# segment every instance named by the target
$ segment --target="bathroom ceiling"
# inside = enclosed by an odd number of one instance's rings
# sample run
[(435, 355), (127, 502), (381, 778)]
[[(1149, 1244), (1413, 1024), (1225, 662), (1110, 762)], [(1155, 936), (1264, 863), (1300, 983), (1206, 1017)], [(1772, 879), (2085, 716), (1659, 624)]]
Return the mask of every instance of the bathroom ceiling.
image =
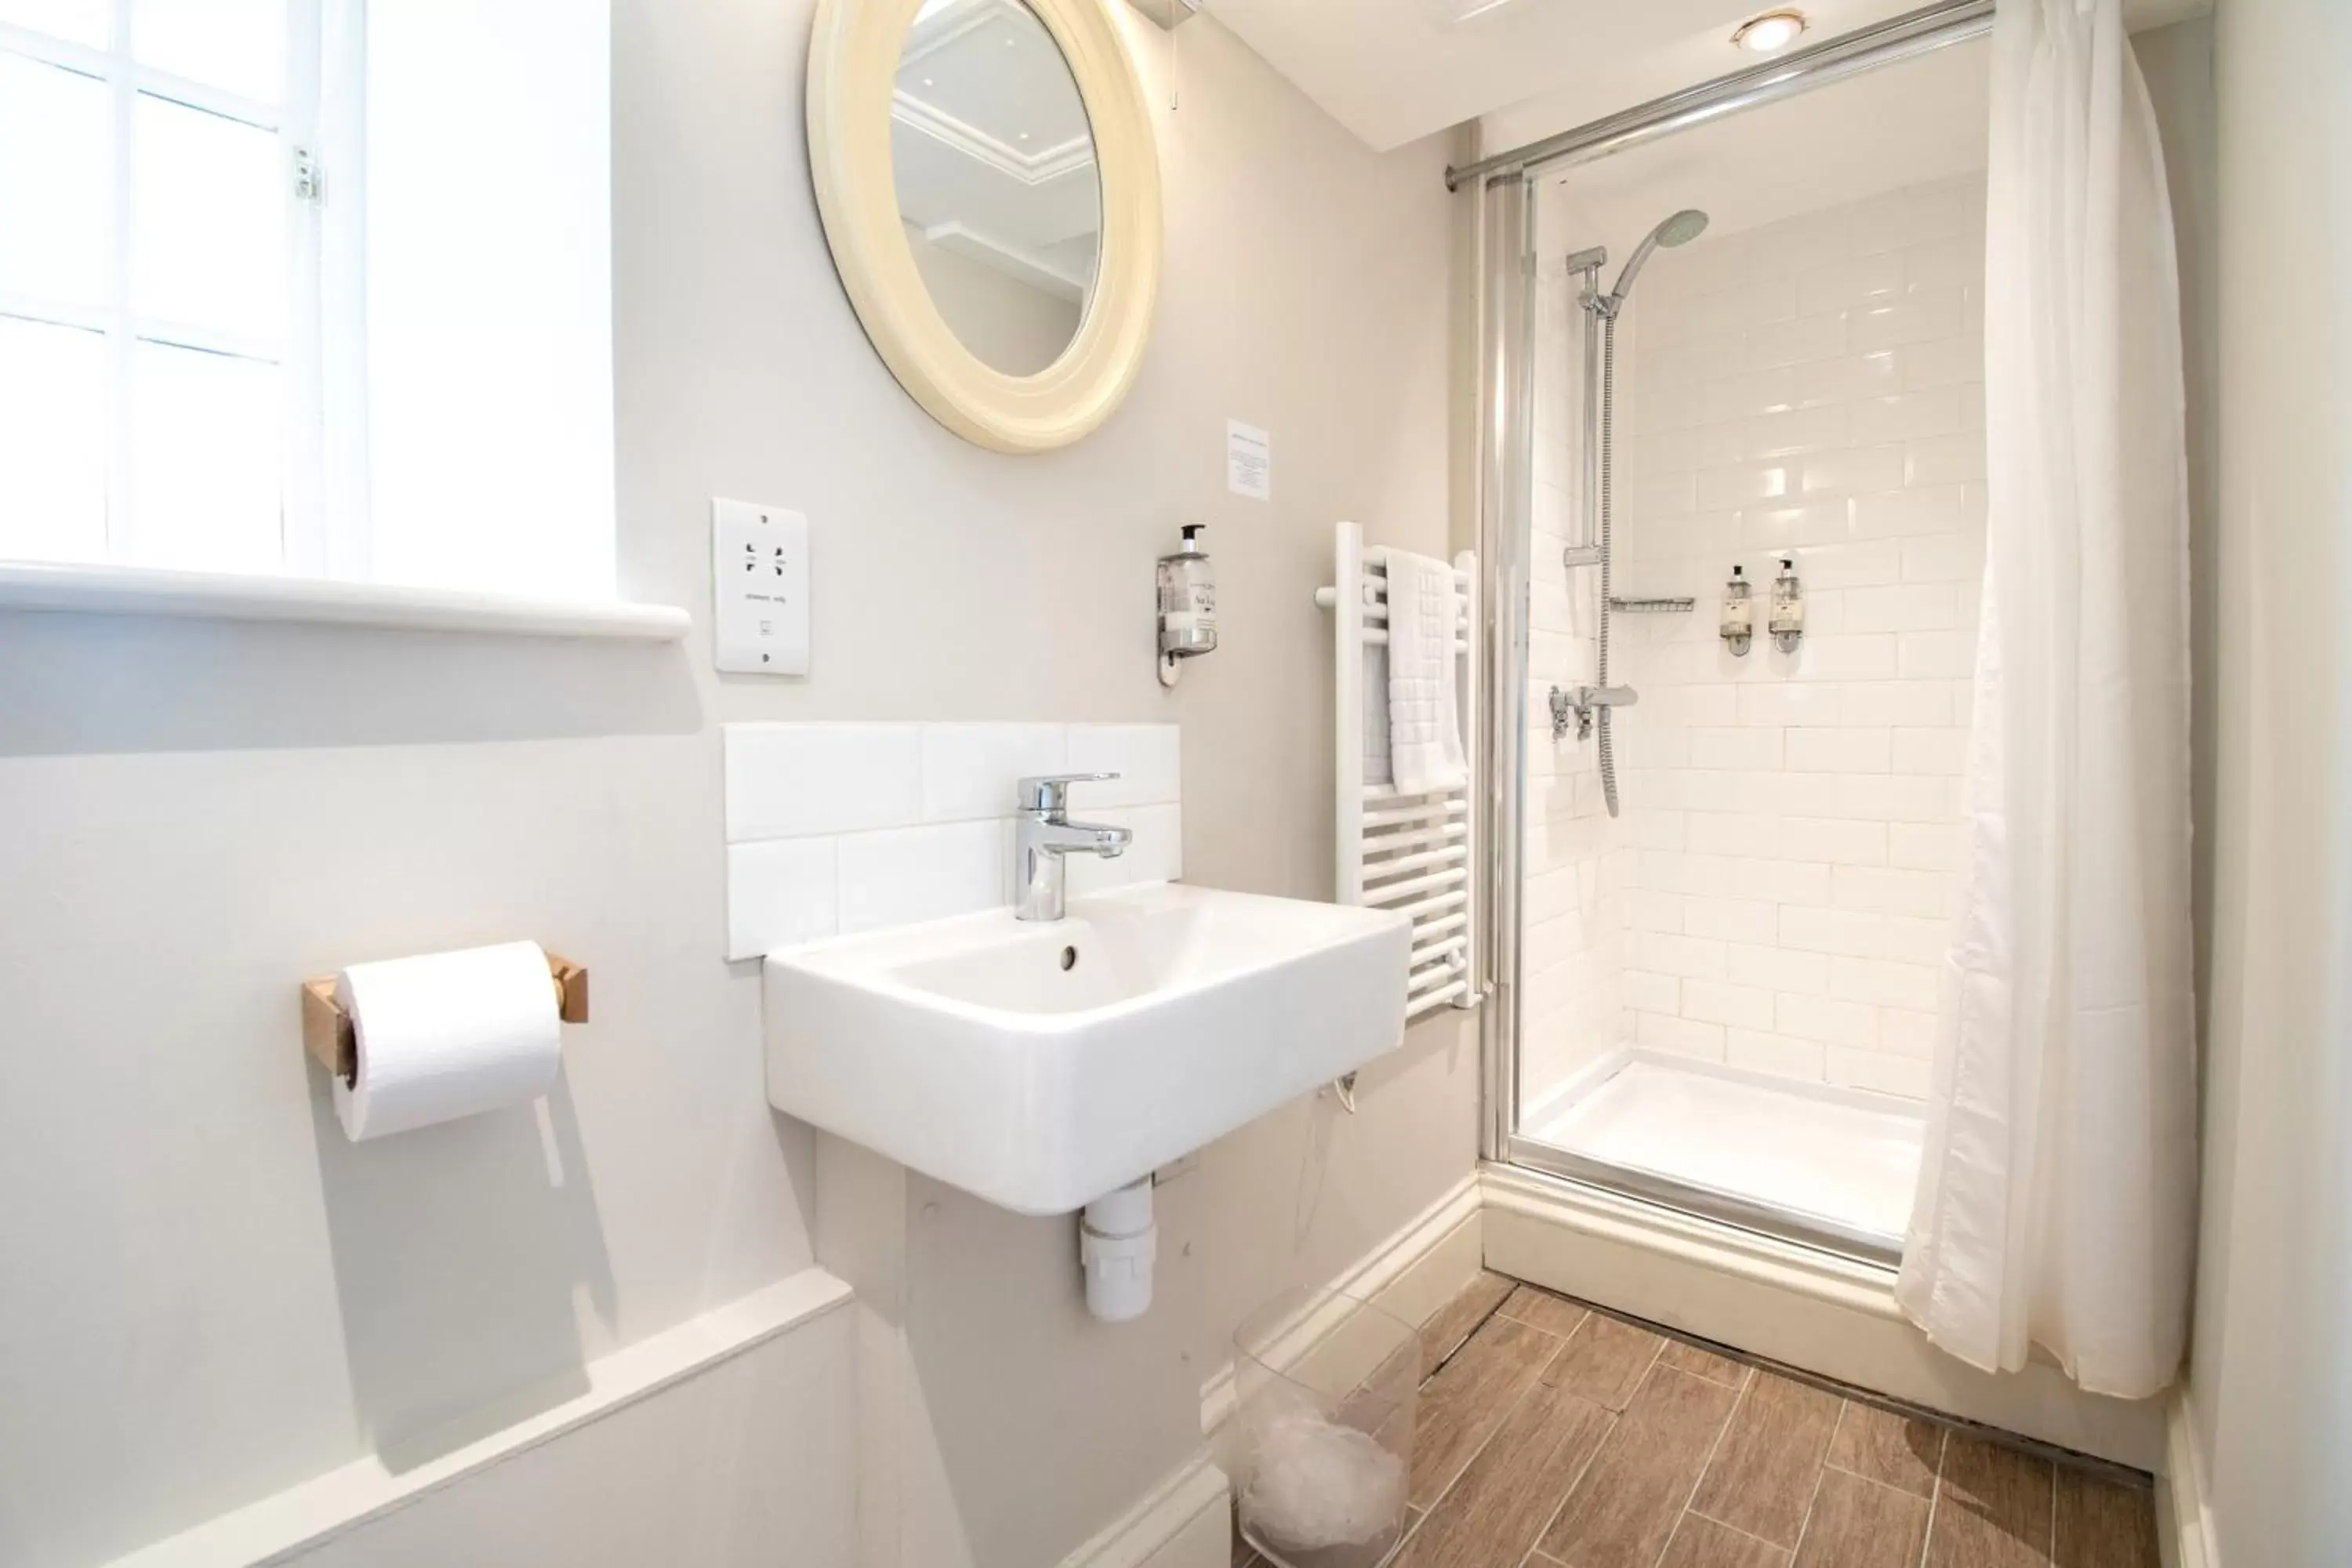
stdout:
[[(1512, 146), (1759, 62), (1728, 43), (1733, 28), (1776, 0), (1499, 0), (1481, 7), (1478, 0), (1208, 0), (1208, 10), (1319, 105), (1375, 149), (1386, 150), (1469, 120), (1489, 115), (1488, 147)], [(1810, 39), (1824, 38), (1914, 10), (1922, 0), (1795, 0), (1812, 23)], [(2136, 29), (2210, 11), (2210, 0), (2125, 0), (2126, 17)]]

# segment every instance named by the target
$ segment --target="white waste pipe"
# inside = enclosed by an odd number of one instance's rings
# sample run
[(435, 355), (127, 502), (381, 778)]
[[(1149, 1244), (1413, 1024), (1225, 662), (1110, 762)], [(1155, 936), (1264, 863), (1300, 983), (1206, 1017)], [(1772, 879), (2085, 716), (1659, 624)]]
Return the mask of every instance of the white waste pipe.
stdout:
[(1100, 1321), (1120, 1323), (1139, 1317), (1150, 1305), (1157, 1235), (1152, 1212), (1152, 1177), (1147, 1176), (1087, 1205), (1081, 1218), (1080, 1254), (1087, 1279), (1086, 1290), (1088, 1310)]

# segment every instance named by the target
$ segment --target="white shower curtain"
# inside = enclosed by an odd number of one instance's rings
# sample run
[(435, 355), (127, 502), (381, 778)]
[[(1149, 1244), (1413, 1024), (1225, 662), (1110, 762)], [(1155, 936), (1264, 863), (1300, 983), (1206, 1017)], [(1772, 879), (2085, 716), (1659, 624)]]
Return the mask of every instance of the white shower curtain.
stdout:
[(2093, 1392), (2145, 1397), (2172, 1382), (2183, 1350), (2193, 1239), (2195, 1101), (2190, 932), (2186, 475), (2177, 272), (2169, 209), (2153, 114), (2115, 0), (1999, 0), (1993, 33), (1986, 306), (1989, 542), (1963, 836), (1961, 908), (1950, 957), (1927, 1146), (1897, 1293), (1903, 1308), (1946, 1351), (1987, 1369), (2016, 1370), (2038, 1343)]

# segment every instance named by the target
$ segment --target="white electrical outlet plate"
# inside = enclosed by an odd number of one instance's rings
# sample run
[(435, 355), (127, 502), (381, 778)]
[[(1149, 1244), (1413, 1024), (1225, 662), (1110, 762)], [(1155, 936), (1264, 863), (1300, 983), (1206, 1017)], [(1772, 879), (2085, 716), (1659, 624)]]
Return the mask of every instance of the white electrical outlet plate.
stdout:
[(714, 497), (712, 513), (716, 667), (726, 672), (807, 675), (810, 654), (808, 527), (806, 516), (788, 510)]

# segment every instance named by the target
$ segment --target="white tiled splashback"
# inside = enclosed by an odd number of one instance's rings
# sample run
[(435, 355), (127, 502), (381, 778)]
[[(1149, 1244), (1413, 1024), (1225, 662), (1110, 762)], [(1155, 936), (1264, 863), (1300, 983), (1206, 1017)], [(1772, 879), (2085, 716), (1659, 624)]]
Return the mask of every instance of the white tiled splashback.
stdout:
[(1117, 772), (1118, 780), (1071, 786), (1072, 816), (1129, 827), (1134, 841), (1118, 859), (1072, 857), (1066, 869), (1073, 893), (1181, 876), (1180, 742), (1176, 725), (1012, 723), (867, 724), (742, 723), (724, 727), (726, 835), (728, 848), (728, 957), (745, 960), (794, 943), (978, 910), (1012, 901), (1014, 783), (1022, 776), (1069, 772)]
[[(1589, 987), (1612, 968), (1619, 1039), (1790, 1076), (1916, 1097), (1927, 1091), (1949, 916), (1983, 554), (1982, 177), (1921, 185), (1658, 253), (1620, 331), (1617, 594), (1696, 596), (1696, 614), (1615, 617), (1612, 676), (1642, 692), (1616, 726), (1623, 817), (1600, 820), (1591, 745), (1531, 739), (1531, 787), (1528, 951)], [(1532, 641), (1537, 685), (1590, 678), (1592, 572), (1538, 573)], [(1808, 634), (1794, 655), (1778, 652), (1759, 625), (1780, 556), (1792, 556), (1808, 593)], [(1738, 563), (1754, 584), (1760, 632), (1745, 658), (1729, 655), (1714, 632), (1723, 581)], [(1538, 493), (1536, 561), (1553, 561), (1569, 523), (1570, 461), (1559, 455)], [(1571, 455), (1579, 419), (1567, 352), (1542, 353), (1561, 368), (1536, 409), (1548, 446)], [(1538, 1086), (1590, 1060), (1604, 1029), (1586, 1017)], [(1547, 276), (1539, 331), (1570, 342), (1566, 279)], [(1548, 931), (1536, 922), (1567, 898), (1569, 920)], [(1566, 874), (1575, 885), (1547, 900), (1539, 880)]]

